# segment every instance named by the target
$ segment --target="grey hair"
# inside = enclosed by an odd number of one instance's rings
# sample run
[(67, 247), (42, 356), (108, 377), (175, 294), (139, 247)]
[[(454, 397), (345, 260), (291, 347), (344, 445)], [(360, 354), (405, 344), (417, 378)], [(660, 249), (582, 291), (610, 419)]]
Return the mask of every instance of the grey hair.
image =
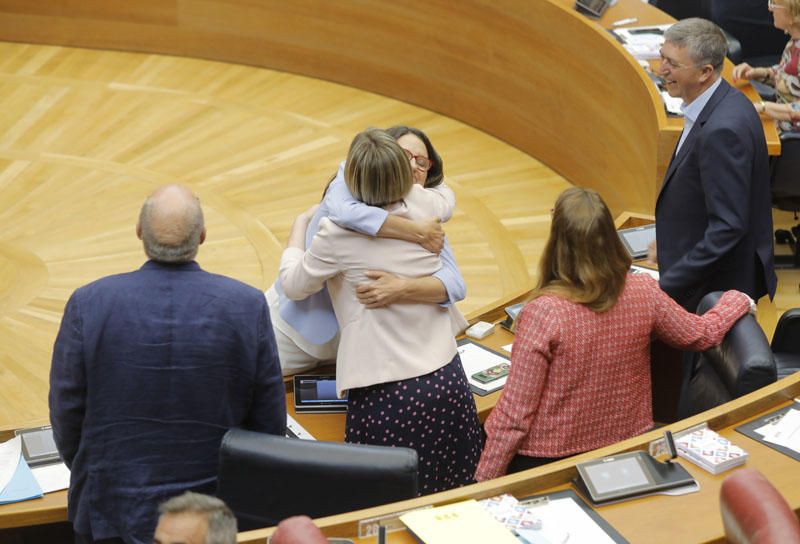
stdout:
[(159, 515), (172, 514), (196, 514), (205, 516), (208, 525), (205, 544), (236, 544), (237, 521), (229, 507), (221, 499), (193, 492), (185, 492), (184, 494), (172, 498), (161, 504), (158, 509)]
[(140, 211), (139, 222), (144, 249), (147, 256), (152, 260), (169, 263), (180, 263), (192, 261), (197, 255), (204, 227), (204, 216), (198, 200), (194, 199), (194, 204), (189, 206), (180, 223), (175, 225), (171, 234), (175, 234), (178, 241), (165, 241), (162, 236), (153, 228), (153, 217), (157, 212), (151, 196), (145, 202)]
[(728, 50), (727, 41), (723, 32), (718, 26), (710, 21), (700, 18), (687, 18), (676, 23), (669, 27), (664, 34), (664, 39), (681, 48), (687, 48), (691, 60), (698, 66), (709, 64), (713, 66), (715, 72), (720, 73)]

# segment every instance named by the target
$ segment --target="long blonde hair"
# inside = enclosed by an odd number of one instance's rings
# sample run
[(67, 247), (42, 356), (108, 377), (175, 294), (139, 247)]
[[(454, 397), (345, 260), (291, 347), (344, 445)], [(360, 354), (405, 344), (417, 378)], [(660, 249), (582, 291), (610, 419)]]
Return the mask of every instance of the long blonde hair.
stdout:
[(596, 191), (573, 186), (561, 193), (556, 202), (553, 212), (550, 235), (540, 262), (540, 280), (533, 293), (533, 298), (547, 294), (558, 296), (586, 306), (598, 312), (603, 312), (612, 308), (623, 290), (627, 273), (632, 261), (622, 244), (615, 229), (611, 215), (605, 203)]

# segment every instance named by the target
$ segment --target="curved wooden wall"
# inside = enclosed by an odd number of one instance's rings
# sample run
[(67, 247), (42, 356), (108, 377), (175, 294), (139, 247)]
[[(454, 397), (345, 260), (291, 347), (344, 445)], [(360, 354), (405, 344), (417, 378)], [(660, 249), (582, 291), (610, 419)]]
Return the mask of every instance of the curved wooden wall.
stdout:
[[(478, 127), (532, 155), (575, 184), (593, 187), (602, 193), (613, 210), (652, 211), (658, 183), (659, 128), (665, 121), (658, 97), (640, 68), (601, 27), (576, 13), (569, 0), (439, 0), (392, 2), (377, 0), (297, 0), (136, 0), (1, 0), (0, 5), (0, 39), (16, 41), (166, 53), (257, 65), (331, 80), (417, 104)], [(657, 11), (634, 0), (629, 0), (632, 9)]]

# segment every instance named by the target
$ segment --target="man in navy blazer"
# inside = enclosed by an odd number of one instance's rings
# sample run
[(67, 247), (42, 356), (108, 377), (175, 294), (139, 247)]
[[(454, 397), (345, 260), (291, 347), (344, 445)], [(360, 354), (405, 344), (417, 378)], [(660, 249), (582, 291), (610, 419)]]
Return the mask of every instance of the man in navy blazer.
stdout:
[(772, 222), (767, 150), (762, 125), (752, 103), (739, 91), (723, 80), (720, 75), (727, 48), (725, 37), (717, 26), (703, 19), (686, 19), (670, 27), (665, 34), (660, 71), (669, 94), (683, 99), (685, 127), (667, 171), (656, 205), (657, 251), (661, 287), (675, 300), (689, 311), (694, 311), (703, 295), (716, 290), (738, 289), (756, 300), (765, 294), (774, 295), (777, 282), (773, 265)]
[(285, 395), (274, 337), (264, 296), (260, 291), (230, 278), (204, 272), (193, 259), (206, 235), (199, 201), (185, 187), (172, 185), (155, 190), (142, 207), (137, 231), (149, 260), (137, 271), (103, 278), (76, 290), (67, 303), (54, 349), (50, 381), (50, 415), (57, 447), (72, 472), (67, 512), (79, 543), (109, 539), (113, 542), (151, 543), (160, 502), (189, 490), (214, 494), (217, 475), (218, 451), (223, 434), (232, 426), (283, 435), (286, 423)]

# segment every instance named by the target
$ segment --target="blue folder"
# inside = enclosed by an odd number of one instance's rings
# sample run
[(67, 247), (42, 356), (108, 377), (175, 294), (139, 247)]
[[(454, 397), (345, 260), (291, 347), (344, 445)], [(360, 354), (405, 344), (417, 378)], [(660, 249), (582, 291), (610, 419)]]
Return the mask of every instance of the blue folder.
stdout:
[(23, 501), (42, 497), (43, 493), (30, 468), (22, 455), (20, 455), (19, 462), (12, 478), (5, 488), (0, 491), (0, 504), (4, 504)]

